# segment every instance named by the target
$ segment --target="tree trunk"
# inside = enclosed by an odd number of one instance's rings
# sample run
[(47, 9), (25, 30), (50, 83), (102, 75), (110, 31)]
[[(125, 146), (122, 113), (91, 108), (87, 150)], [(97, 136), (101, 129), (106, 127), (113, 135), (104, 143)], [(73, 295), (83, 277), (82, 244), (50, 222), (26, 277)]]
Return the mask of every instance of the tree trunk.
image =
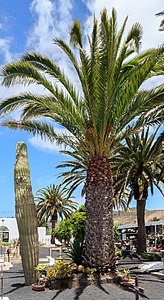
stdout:
[(138, 231), (137, 248), (137, 252), (140, 254), (146, 251), (146, 236), (145, 219), (145, 211), (146, 201), (145, 199), (143, 200), (137, 200), (137, 213)]
[(30, 171), (28, 162), (27, 149), (25, 143), (19, 142), (16, 148), (16, 159), (14, 171), (15, 200), (16, 210), (16, 217), (18, 226), (20, 243), (20, 253), (22, 260), (23, 269), (25, 278), (25, 284), (30, 285), (36, 281), (36, 273), (35, 268), (38, 264), (39, 245), (38, 240), (38, 227), (37, 214), (30, 180)]
[(55, 244), (55, 235), (53, 233), (56, 226), (57, 220), (57, 213), (53, 215), (51, 219), (51, 244)]
[(112, 175), (110, 165), (108, 161), (107, 157), (96, 156), (91, 159), (88, 167), (86, 183), (85, 187), (86, 191), (86, 220), (85, 243), (85, 248), (84, 261), (88, 266), (95, 267), (99, 270), (109, 271), (107, 270), (110, 269), (115, 270), (115, 253), (113, 233), (113, 204), (112, 181)]

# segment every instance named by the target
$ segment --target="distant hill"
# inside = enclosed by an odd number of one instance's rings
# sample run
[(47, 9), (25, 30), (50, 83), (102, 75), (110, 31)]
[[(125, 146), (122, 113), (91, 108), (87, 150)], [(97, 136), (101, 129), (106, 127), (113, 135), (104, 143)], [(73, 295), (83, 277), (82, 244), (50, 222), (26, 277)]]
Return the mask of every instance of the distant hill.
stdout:
[[(130, 208), (127, 212), (123, 211), (120, 212), (114, 211), (113, 217), (114, 215), (114, 224), (117, 225), (134, 224), (138, 223), (137, 222), (137, 219), (136, 208)], [(157, 221), (164, 220), (164, 210), (147, 210), (146, 209), (145, 214), (146, 223), (152, 221)]]

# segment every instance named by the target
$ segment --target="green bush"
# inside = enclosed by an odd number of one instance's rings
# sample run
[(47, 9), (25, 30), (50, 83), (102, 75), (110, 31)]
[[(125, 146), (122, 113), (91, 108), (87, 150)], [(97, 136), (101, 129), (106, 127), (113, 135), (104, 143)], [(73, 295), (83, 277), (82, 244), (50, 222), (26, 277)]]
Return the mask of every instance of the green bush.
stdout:
[(71, 224), (70, 219), (65, 219), (61, 221), (60, 221), (59, 225), (55, 228), (54, 232), (55, 238), (57, 238), (62, 244), (62, 240), (64, 240), (64, 243), (67, 245), (70, 241), (72, 234), (72, 228)]
[(54, 265), (54, 266), (47, 269), (47, 275), (46, 275), (48, 280), (63, 279), (69, 278), (73, 277), (73, 269), (72, 269), (70, 264), (68, 263), (63, 262), (62, 260), (58, 260)]
[(145, 253), (147, 252), (143, 253), (142, 256), (143, 258), (148, 260), (149, 261), (157, 261), (161, 260), (162, 256), (162, 254), (161, 253), (149, 252)]
[(76, 239), (80, 239), (82, 243), (83, 242), (85, 233), (86, 219), (86, 214), (83, 206), (80, 206), (78, 210), (76, 212), (72, 213), (69, 219), (65, 219), (61, 221), (55, 229), (54, 232), (55, 237), (56, 237), (61, 243), (63, 239), (65, 242), (65, 244), (69, 244), (70, 238), (73, 237)]
[(95, 268), (86, 267), (85, 270), (86, 274), (89, 276), (93, 275), (93, 273), (94, 273), (98, 270)]

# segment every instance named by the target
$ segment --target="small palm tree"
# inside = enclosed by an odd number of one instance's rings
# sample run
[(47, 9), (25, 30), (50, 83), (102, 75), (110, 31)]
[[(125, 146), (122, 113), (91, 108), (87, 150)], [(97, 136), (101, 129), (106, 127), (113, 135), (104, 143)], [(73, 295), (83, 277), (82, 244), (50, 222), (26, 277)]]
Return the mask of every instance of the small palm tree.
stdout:
[(148, 189), (153, 195), (154, 187), (155, 185), (160, 191), (163, 195), (160, 184), (163, 180), (163, 165), (164, 157), (162, 148), (162, 144), (164, 136), (163, 132), (156, 140), (157, 129), (154, 133), (149, 135), (149, 128), (146, 130), (142, 130), (141, 134), (136, 134), (127, 138), (126, 139), (126, 144), (120, 147), (115, 158), (115, 168), (117, 171), (115, 190), (118, 198), (123, 197), (125, 190), (130, 189), (129, 198), (128, 203), (133, 197), (137, 202), (137, 210), (138, 232), (138, 244), (137, 249), (138, 253), (142, 253), (146, 251), (146, 241), (145, 218), (145, 211), (146, 201), (148, 197)]
[(59, 218), (64, 218), (62, 217), (68, 218), (74, 209), (75, 210), (77, 207), (77, 203), (69, 199), (70, 198), (69, 194), (69, 190), (61, 185), (57, 185), (55, 186), (54, 184), (45, 188), (38, 190), (36, 194), (35, 198), (38, 203), (37, 204), (37, 210), (38, 220), (41, 222), (47, 222), (49, 219), (52, 225), (51, 240), (51, 244), (55, 244), (55, 237), (53, 233), (57, 222)]

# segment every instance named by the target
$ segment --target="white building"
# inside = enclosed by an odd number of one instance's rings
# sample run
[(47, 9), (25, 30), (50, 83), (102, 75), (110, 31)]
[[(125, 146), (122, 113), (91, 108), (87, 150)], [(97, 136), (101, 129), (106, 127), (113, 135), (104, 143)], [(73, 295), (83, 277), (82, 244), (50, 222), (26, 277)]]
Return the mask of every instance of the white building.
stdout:
[[(0, 218), (0, 241), (8, 242), (8, 241), (10, 242), (19, 238), (19, 234), (18, 229), (16, 218)], [(39, 242), (43, 244), (46, 244), (50, 242), (50, 236), (46, 236), (46, 228), (44, 227), (40, 227), (38, 228), (39, 238)]]

